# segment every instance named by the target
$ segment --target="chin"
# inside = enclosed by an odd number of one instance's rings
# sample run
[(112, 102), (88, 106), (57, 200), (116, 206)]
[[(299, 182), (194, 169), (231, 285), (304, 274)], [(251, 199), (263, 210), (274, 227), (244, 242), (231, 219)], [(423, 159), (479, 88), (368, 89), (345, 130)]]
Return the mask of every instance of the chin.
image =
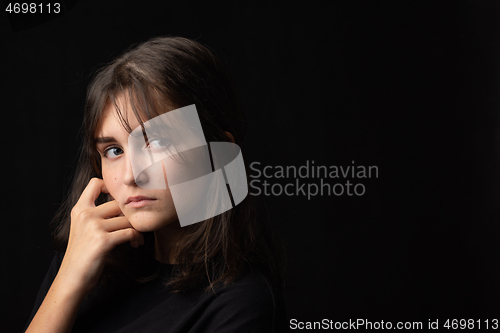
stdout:
[(176, 221), (177, 219), (176, 217), (164, 216), (160, 216), (152, 212), (137, 212), (131, 215), (125, 214), (133, 228), (140, 232), (146, 232), (155, 231), (159, 230)]

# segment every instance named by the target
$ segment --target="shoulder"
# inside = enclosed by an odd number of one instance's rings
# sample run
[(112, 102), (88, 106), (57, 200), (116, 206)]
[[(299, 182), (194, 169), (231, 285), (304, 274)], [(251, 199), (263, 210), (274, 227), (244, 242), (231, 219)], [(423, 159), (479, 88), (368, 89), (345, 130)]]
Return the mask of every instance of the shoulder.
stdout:
[(58, 268), (59, 268), (61, 264), (65, 254), (66, 253), (61, 251), (57, 252), (57, 250), (54, 254), (53, 261), (52, 259), (51, 267), (54, 266), (55, 266)]
[(269, 278), (258, 269), (250, 269), (245, 271), (242, 275), (231, 284), (215, 288), (215, 293), (211, 292), (209, 309), (212, 315), (213, 322), (216, 326), (214, 332), (229, 332), (233, 331), (244, 332), (282, 332), (289, 331), (285, 328), (287, 325), (287, 319), (284, 301), (281, 292), (271, 284)]
[(58, 272), (62, 262), (64, 256), (64, 252), (54, 252), (54, 254), (51, 262), (49, 266), (43, 282), (42, 287), (47, 286), (46, 290), (47, 289), (49, 288)]
[(215, 290), (217, 300), (221, 303), (226, 300), (228, 301), (237, 299), (239, 303), (248, 307), (257, 307), (267, 309), (272, 308), (275, 304), (275, 297), (277, 292), (270, 282), (267, 276), (257, 269), (248, 269), (237, 279), (231, 284), (219, 288)]
[(62, 261), (64, 256), (64, 252), (55, 252), (52, 260), (48, 268), (44, 278), (41, 284), (39, 289), (28, 321), (25, 326), (25, 330), (26, 330), (37, 311), (44, 299), (49, 289), (59, 270)]

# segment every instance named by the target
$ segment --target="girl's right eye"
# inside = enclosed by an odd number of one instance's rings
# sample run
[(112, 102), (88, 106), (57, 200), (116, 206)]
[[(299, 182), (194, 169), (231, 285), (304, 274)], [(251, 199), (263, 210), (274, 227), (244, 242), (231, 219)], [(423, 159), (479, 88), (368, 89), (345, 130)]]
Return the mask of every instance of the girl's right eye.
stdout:
[(106, 148), (103, 153), (103, 157), (111, 159), (113, 159), (117, 157), (122, 154), (123, 154), (123, 150), (121, 148), (115, 147), (108, 147), (110, 148)]

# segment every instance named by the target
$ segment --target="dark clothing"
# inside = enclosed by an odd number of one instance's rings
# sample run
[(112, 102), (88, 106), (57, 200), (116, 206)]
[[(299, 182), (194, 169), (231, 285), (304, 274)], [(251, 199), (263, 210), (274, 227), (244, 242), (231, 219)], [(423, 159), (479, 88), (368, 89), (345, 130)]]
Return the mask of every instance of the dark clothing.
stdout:
[[(116, 332), (146, 333), (153, 332), (238, 332), (275, 333), (288, 332), (288, 325), (285, 307), (282, 295), (261, 272), (255, 269), (249, 269), (236, 280), (233, 285), (215, 287), (215, 293), (203, 294), (202, 288), (185, 293), (171, 293), (164, 286), (164, 281), (169, 278), (175, 265), (161, 264), (155, 261), (159, 266), (162, 276), (145, 283), (135, 283), (125, 291), (112, 295), (102, 291), (94, 297), (86, 298), (80, 308), (72, 332), (101, 332), (105, 333)], [(63, 253), (56, 253), (39, 291), (31, 316), (26, 328), (41, 304), (62, 262)]]

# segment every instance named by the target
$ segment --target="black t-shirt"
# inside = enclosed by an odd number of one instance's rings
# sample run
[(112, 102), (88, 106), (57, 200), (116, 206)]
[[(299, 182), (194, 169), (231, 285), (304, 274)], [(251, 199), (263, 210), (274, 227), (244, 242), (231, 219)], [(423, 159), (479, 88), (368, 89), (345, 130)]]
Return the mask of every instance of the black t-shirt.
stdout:
[[(258, 269), (248, 269), (232, 285), (215, 287), (215, 293), (203, 294), (203, 290), (180, 293), (171, 293), (164, 285), (164, 281), (171, 275), (174, 265), (158, 263), (161, 271), (159, 277), (149, 282), (135, 284), (123, 292), (111, 296), (99, 295), (85, 299), (79, 310), (72, 332), (101, 332), (105, 333), (116, 332), (124, 333), (129, 332), (137, 333), (162, 332), (238, 332), (275, 333), (288, 332), (288, 321), (282, 295)], [(63, 253), (57, 253), (52, 262), (39, 290), (34, 307), (27, 325), (28, 326), (42, 302), (59, 269), (63, 257)]]

